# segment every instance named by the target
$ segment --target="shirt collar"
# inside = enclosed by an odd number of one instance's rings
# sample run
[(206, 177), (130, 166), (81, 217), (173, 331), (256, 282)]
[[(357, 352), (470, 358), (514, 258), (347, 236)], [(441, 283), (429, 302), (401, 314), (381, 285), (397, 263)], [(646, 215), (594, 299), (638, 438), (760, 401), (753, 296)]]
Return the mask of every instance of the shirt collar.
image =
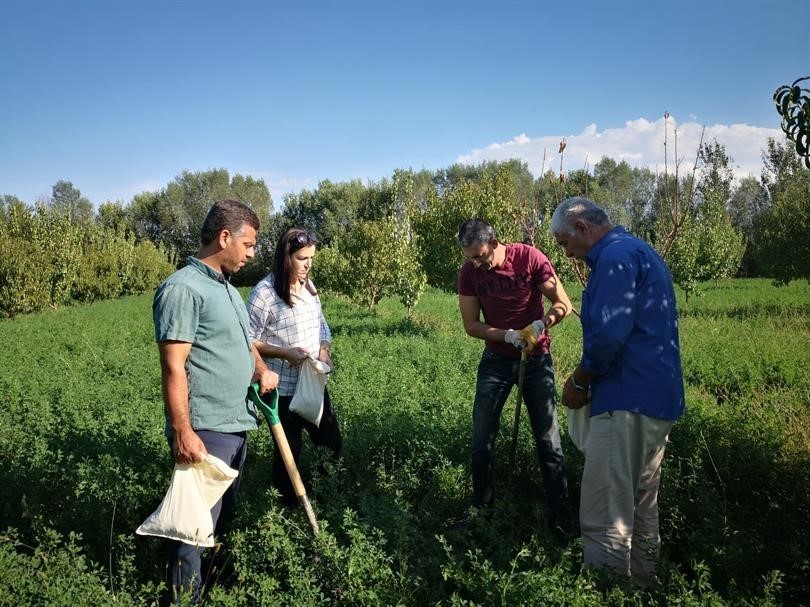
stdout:
[(615, 226), (598, 241), (591, 248), (585, 255), (585, 261), (589, 268), (593, 269), (602, 251), (611, 243), (617, 240), (627, 234), (626, 229), (622, 226)]
[(221, 273), (216, 271), (212, 268), (194, 256), (189, 256), (187, 261), (189, 266), (191, 266), (198, 270), (199, 272), (215, 281), (222, 283), (228, 282), (228, 277)]

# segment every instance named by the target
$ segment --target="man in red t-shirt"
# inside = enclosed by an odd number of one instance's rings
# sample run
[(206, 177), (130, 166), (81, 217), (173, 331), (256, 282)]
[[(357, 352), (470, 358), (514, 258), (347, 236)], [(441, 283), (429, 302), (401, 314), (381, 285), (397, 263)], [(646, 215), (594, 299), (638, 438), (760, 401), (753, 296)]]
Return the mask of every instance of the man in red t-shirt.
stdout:
[[(471, 451), (473, 482), (473, 507), (482, 508), (494, 500), (494, 478), (492, 466), (492, 454), (503, 407), (513, 386), (517, 383), (522, 349), (528, 351), (524, 375), (523, 398), (527, 408), (541, 466), (551, 528), (555, 528), (559, 519), (567, 510), (567, 480), (556, 415), (556, 395), (548, 329), (566, 317), (572, 309), (569, 299), (548, 258), (535, 247), (519, 243), (507, 244), (499, 242), (491, 225), (479, 219), (470, 219), (459, 225), (458, 242), (467, 261), (460, 269), (458, 279), (459, 304), (466, 334), (485, 341), (485, 348), (478, 369), (473, 415), (473, 433)], [(534, 345), (526, 337), (533, 324), (540, 332)], [(550, 308), (544, 312), (543, 295), (551, 302)]]

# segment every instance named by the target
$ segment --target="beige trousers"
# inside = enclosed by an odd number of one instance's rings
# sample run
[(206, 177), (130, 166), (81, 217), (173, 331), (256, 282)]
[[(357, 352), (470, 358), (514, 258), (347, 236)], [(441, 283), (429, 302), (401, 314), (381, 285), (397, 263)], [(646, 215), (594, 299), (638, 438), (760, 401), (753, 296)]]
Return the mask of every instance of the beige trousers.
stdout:
[(663, 458), (668, 435), (673, 422), (624, 411), (615, 411), (592, 417), (586, 443), (586, 458), (581, 488), (580, 511), (580, 522), (584, 547), (584, 565), (596, 569), (607, 568), (616, 574), (629, 577), (639, 584), (650, 585), (656, 581), (655, 570), (660, 548), (658, 509), (657, 499)]

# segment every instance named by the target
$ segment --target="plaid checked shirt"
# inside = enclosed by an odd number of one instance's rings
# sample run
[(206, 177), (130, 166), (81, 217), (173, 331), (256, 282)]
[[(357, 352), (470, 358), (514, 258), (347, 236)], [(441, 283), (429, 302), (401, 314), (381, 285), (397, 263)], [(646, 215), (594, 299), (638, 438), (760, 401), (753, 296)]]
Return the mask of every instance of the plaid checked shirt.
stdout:
[[(256, 285), (251, 292), (247, 304), (250, 322), (250, 339), (281, 347), (303, 347), (316, 359), (320, 349), (320, 343), (324, 341), (331, 343), (331, 333), (322, 312), (319, 296), (310, 293), (316, 289), (310, 280), (301, 290), (298, 295), (292, 295), (293, 306), (291, 307), (277, 294), (273, 286), (275, 277), (271, 274)], [(279, 374), (278, 393), (282, 396), (293, 396), (297, 384), (299, 371), (297, 367), (293, 367), (283, 358), (266, 358), (265, 362), (271, 370)]]

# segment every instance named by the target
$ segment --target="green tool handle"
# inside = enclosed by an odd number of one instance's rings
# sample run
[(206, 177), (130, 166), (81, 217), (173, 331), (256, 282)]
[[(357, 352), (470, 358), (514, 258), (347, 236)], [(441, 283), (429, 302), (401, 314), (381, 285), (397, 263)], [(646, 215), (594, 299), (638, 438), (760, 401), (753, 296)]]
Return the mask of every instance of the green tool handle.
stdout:
[(259, 383), (254, 383), (250, 386), (248, 394), (250, 399), (264, 415), (271, 427), (280, 424), (280, 420), (278, 412), (278, 391), (274, 389), (269, 393), (270, 399), (269, 404), (264, 400), (259, 393)]

